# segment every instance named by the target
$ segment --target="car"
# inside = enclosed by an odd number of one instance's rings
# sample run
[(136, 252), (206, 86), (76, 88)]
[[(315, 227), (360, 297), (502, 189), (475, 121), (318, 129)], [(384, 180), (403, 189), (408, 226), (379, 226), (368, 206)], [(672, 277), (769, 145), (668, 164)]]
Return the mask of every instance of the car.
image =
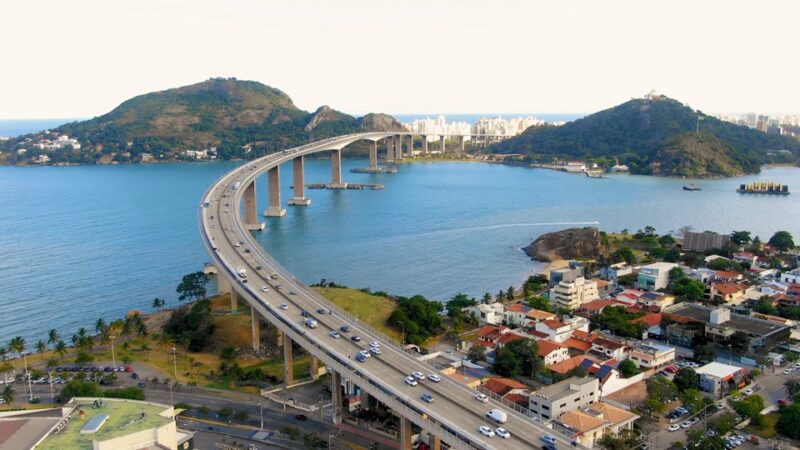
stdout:
[(262, 286), (261, 289), (262, 292), (268, 292), (269, 290), (267, 286)]
[(290, 290), (289, 293), (291, 295), (295, 295), (297, 294), (296, 291), (292, 290)]
[(441, 381), (441, 377), (439, 375), (435, 374), (429, 374), (427, 378), (431, 381), (434, 382), (439, 382)]
[(340, 327), (339, 330), (341, 333), (347, 333), (350, 331), (350, 327), (346, 325), (344, 325)]
[(556, 443), (556, 439), (555, 437), (551, 435), (546, 434), (541, 436), (540, 435), (540, 440), (548, 444), (555, 445)]
[(495, 429), (495, 434), (500, 437), (506, 439), (510, 439), (511, 436), (509, 432), (503, 428), (499, 427)]
[(685, 421), (679, 426), (684, 429), (687, 429), (693, 424), (689, 421)]
[(426, 392), (421, 395), (421, 399), (426, 402), (429, 403), (433, 403), (434, 399), (432, 395), (431, 394)]
[[(542, 447), (542, 450), (558, 450), (556, 446), (551, 444), (547, 444)], [(573, 446), (577, 446), (576, 443), (573, 442)]]
[(280, 306), (280, 309), (283, 310), (288, 310), (288, 305), (286, 303), (282, 303)]
[(356, 356), (356, 360), (359, 362), (364, 362), (368, 359), (363, 354), (359, 353)]
[(304, 317), (310, 317), (310, 313), (306, 310), (302, 310), (301, 312), (301, 316)]
[(789, 402), (785, 399), (779, 399), (777, 402), (778, 405), (781, 406), (785, 406), (789, 404)]
[(258, 265), (254, 268), (259, 271), (262, 270), (262, 266), (260, 265)]
[(372, 347), (380, 347), (380, 343), (376, 341), (370, 341), (369, 346)]
[(418, 371), (416, 371), (411, 374), (414, 378), (421, 380), (425, 377), (423, 373)]
[(415, 377), (409, 376), (405, 378), (405, 383), (411, 386), (415, 386), (418, 384), (416, 379), (414, 378)]
[(691, 425), (693, 425), (699, 422), (701, 418), (695, 417), (689, 420), (689, 421)]
[(333, 338), (337, 339), (341, 336), (337, 331), (333, 330), (328, 334)]
[(783, 374), (786, 375), (788, 375), (792, 373), (793, 369), (791, 368), (787, 368), (783, 370)]
[(489, 437), (494, 437), (495, 435), (494, 430), (493, 430), (489, 427), (484, 425), (479, 427), (479, 432), (483, 435)]
[(672, 424), (674, 425), (670, 425), (668, 429), (671, 433), (672, 432), (676, 431), (680, 429), (680, 426), (676, 424)]
[(683, 407), (680, 407), (680, 406), (676, 408), (675, 411), (681, 414), (681, 415), (686, 414), (690, 411), (689, 410)]
[(248, 248), (245, 248), (244, 251), (245, 253), (249, 253), (252, 251)]
[(724, 409), (725, 406), (724, 402), (718, 402), (716, 406), (718, 410), (720, 410)]
[(745, 395), (747, 395), (748, 396), (753, 394), (754, 392), (755, 391), (751, 388), (748, 388), (743, 391)]
[(144, 388), (146, 387), (146, 383), (145, 382), (141, 382), (137, 383), (137, 385), (139, 388)]
[(369, 351), (373, 354), (378, 355), (380, 355), (382, 352), (380, 348), (378, 347), (370, 347)]
[(134, 379), (138, 379), (139, 377), (137, 373), (136, 372), (132, 372), (134, 373), (131, 373), (131, 378)]
[(308, 318), (304, 322), (306, 326), (313, 329), (313, 328), (317, 328), (318, 324), (316, 320), (312, 318)]
[(349, 339), (354, 342), (360, 342), (361, 340), (360, 336), (354, 335)]
[(300, 421), (307, 421), (308, 419), (308, 417), (306, 415), (302, 414), (297, 414), (296, 416), (295, 414), (295, 419), (299, 420)]
[(362, 350), (358, 352), (362, 355), (369, 358), (370, 354), (367, 350)]
[(483, 403), (487, 403), (489, 402), (489, 398), (487, 395), (480, 393), (478, 394), (476, 394), (474, 398), (479, 401)]
[(716, 434), (717, 433), (713, 430), (708, 430), (706, 434), (710, 437), (714, 437)]
[(800, 368), (800, 362), (795, 362), (793, 366), (795, 369)]

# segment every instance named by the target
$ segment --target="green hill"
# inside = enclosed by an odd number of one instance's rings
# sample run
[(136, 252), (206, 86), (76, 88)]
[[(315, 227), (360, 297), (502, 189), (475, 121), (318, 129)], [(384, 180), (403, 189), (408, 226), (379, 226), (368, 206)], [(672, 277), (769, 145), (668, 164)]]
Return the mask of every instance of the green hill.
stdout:
[[(792, 152), (791, 160), (800, 155), (800, 142), (788, 137), (770, 134), (725, 122), (691, 109), (675, 100), (663, 96), (650, 99), (636, 99), (560, 126), (531, 127), (520, 135), (495, 145), (490, 149), (498, 153), (523, 153), (525, 161), (550, 162), (556, 159), (584, 159), (608, 167), (618, 161), (629, 166), (634, 173), (700, 177), (727, 176), (743, 173), (757, 173), (761, 164), (773, 161), (767, 151), (786, 149)], [(700, 134), (696, 134), (699, 119)]]
[[(136, 161), (141, 153), (150, 153), (157, 159), (181, 159), (183, 150), (200, 150), (216, 146), (220, 159), (251, 158), (310, 141), (346, 133), (375, 130), (401, 130), (402, 126), (395, 118), (381, 114), (371, 114), (358, 118), (334, 110), (325, 105), (312, 113), (297, 108), (290, 97), (280, 90), (252, 81), (215, 78), (196, 84), (138, 96), (124, 102), (107, 114), (85, 121), (66, 124), (53, 130), (80, 139), (82, 149), (75, 151), (60, 150), (49, 154), (54, 162), (72, 162), (91, 163), (105, 160)], [(5, 147), (9, 150), (21, 145), (25, 139), (37, 136), (27, 136), (6, 142)], [(30, 149), (26, 158), (32, 158), (40, 152)]]

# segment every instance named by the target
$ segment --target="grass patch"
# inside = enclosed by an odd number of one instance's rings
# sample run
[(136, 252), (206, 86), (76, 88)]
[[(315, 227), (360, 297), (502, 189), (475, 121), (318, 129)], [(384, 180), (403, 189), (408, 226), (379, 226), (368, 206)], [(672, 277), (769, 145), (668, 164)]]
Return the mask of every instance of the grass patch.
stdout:
[(749, 433), (754, 434), (760, 437), (769, 439), (774, 438), (777, 434), (775, 427), (779, 417), (778, 413), (771, 413), (763, 416), (763, 426), (756, 426), (751, 423), (751, 424), (744, 428)]
[(341, 308), (354, 315), (361, 321), (399, 342), (402, 338), (400, 331), (386, 325), (386, 320), (397, 308), (397, 304), (393, 301), (387, 298), (368, 294), (355, 289), (345, 288), (315, 288), (326, 298)]

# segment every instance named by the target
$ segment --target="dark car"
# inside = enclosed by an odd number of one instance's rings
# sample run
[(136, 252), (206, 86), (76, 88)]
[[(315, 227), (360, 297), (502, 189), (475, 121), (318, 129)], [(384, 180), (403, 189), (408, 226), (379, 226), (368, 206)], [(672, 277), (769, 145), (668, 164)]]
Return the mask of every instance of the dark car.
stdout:
[(552, 444), (548, 444), (544, 446), (541, 448), (544, 450), (558, 450), (556, 446)]
[(359, 336), (355, 335), (350, 337), (351, 341), (356, 342), (360, 342), (361, 340), (361, 338)]
[(326, 310), (323, 308), (318, 308), (317, 311), (317, 313), (322, 315), (326, 314)]
[(296, 417), (295, 418), (300, 421), (304, 421), (308, 420), (308, 417), (306, 415), (302, 414), (298, 414), (294, 416)]
[(134, 373), (131, 373), (131, 378), (134, 379), (138, 379), (139, 377), (137, 373), (136, 372), (132, 372)]
[(301, 313), (302, 316), (305, 317), (310, 317), (310, 313), (308, 311), (304, 310), (302, 310)]
[(339, 328), (339, 332), (346, 333), (350, 331), (350, 327), (346, 325), (344, 325)]
[(262, 271), (262, 266), (259, 265), (255, 267), (255, 269), (260, 271), (261, 269)]
[(140, 382), (136, 385), (141, 388), (145, 388), (146, 387), (146, 383), (144, 382)]

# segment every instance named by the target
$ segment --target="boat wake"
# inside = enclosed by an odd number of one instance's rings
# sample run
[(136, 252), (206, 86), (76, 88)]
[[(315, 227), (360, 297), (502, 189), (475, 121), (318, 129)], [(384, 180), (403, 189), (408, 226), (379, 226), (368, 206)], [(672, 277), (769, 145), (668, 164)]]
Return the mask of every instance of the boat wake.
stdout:
[[(584, 226), (599, 225), (599, 221), (574, 221), (570, 222), (567, 221), (563, 222), (531, 222), (487, 225), (457, 228), (451, 228), (424, 232), (413, 234), (414, 237), (463, 233), (469, 233), (479, 231), (491, 231), (500, 229), (513, 228), (539, 227), (544, 226)], [(412, 237), (407, 234), (406, 237)]]

